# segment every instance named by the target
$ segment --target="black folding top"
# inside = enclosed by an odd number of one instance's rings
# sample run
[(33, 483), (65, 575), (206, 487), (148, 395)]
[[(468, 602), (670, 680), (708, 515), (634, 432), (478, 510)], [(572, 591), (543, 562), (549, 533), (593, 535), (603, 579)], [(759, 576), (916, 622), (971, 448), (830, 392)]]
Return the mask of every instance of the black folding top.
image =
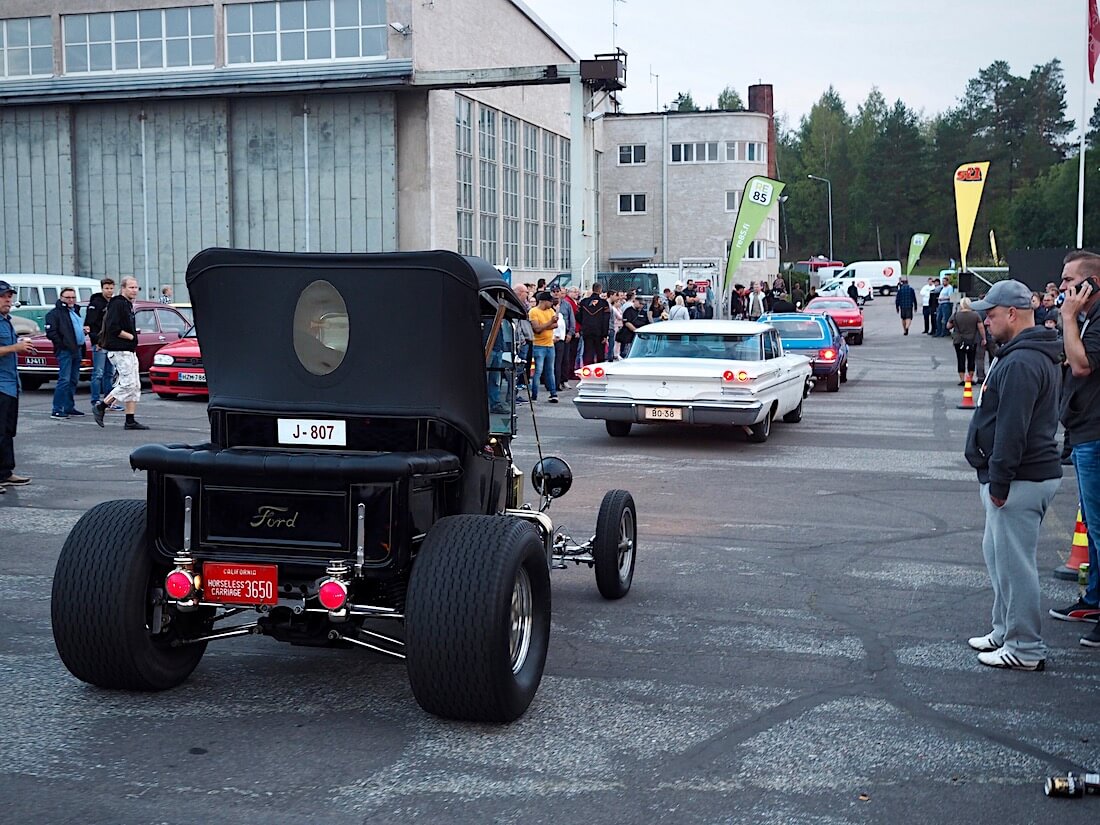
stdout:
[(526, 310), (494, 267), (483, 260), (445, 251), (369, 254), (282, 253), (210, 248), (195, 255), (188, 267), (186, 278), (200, 342), (212, 409), (300, 415), (391, 416), (440, 419), (454, 426), (475, 445), (483, 443), (488, 431), (486, 382), (481, 320), (503, 302), (509, 318), (526, 317)]

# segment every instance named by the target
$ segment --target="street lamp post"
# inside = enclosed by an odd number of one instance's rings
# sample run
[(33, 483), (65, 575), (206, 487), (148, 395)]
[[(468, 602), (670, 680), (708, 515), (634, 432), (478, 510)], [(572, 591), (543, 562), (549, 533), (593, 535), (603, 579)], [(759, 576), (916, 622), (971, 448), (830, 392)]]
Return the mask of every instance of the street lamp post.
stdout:
[(807, 177), (827, 184), (828, 200), (828, 215), (829, 237), (829, 257), (830, 261), (834, 261), (833, 250), (833, 233), (832, 210), (831, 181), (825, 178), (810, 174)]

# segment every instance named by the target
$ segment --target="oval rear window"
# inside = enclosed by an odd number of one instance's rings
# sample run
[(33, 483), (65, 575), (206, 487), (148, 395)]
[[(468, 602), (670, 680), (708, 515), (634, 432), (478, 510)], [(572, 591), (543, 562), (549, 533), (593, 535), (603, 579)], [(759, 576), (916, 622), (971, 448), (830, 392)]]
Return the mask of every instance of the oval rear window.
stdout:
[(312, 283), (304, 289), (296, 305), (293, 324), (294, 348), (301, 363), (308, 371), (316, 375), (328, 375), (340, 366), (346, 354), (349, 334), (347, 307), (338, 290), (329, 281), (319, 280)]

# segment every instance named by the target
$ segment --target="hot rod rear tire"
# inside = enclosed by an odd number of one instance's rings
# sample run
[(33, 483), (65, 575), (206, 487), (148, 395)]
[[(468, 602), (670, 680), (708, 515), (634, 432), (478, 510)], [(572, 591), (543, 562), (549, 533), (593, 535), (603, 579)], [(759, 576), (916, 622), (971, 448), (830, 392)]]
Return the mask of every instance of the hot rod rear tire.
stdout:
[(624, 490), (610, 490), (603, 497), (598, 516), (592, 550), (597, 587), (604, 599), (613, 600), (621, 598), (629, 592), (635, 567), (637, 538), (637, 523), (636, 508), (631, 494)]
[[(207, 644), (202, 642), (172, 647), (170, 641), (178, 635), (173, 631), (154, 639), (149, 630), (153, 588), (159, 586), (148, 548), (146, 529), (146, 502), (141, 500), (117, 500), (100, 503), (82, 516), (67, 537), (55, 569), (51, 598), (51, 621), (55, 645), (63, 663), (74, 676), (97, 687), (130, 690), (155, 691), (175, 687), (187, 679), (202, 658)], [(180, 622), (197, 623), (200, 614), (180, 615)]]
[(528, 708), (540, 684), (548, 649), (551, 615), (551, 599), (548, 563), (543, 545), (533, 527), (520, 519), (496, 516), (466, 515), (440, 519), (429, 532), (414, 563), (407, 594), (405, 629), (407, 668), (413, 694), (423, 709), (440, 717), (478, 722), (507, 723), (519, 718)]

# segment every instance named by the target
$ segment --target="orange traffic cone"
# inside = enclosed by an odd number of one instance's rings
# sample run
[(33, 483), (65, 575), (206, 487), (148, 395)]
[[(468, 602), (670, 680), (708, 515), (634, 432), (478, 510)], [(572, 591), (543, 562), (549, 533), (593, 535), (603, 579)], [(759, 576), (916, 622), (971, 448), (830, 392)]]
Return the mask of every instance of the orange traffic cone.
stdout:
[(1076, 581), (1080, 565), (1088, 563), (1088, 535), (1086, 523), (1082, 519), (1082, 514), (1079, 506), (1077, 520), (1069, 558), (1066, 564), (1055, 569), (1054, 574), (1057, 578)]
[(961, 402), (957, 407), (958, 409), (971, 410), (976, 408), (974, 401), (971, 377), (968, 373), (964, 385), (963, 395)]

